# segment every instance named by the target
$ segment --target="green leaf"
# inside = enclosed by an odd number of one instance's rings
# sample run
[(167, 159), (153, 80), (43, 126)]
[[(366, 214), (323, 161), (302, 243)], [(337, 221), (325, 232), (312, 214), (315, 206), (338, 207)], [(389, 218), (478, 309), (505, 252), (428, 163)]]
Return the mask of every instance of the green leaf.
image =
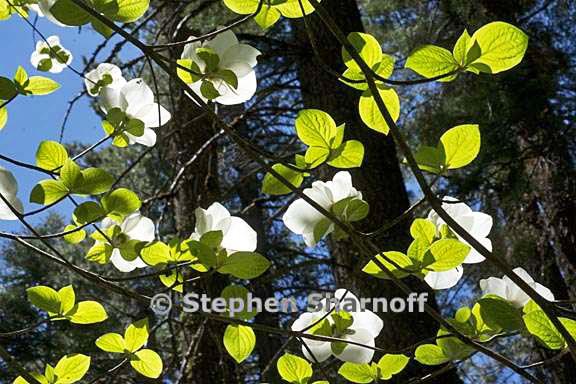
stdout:
[(320, 110), (314, 109), (305, 109), (300, 111), (295, 121), (295, 126), (297, 134), (301, 141), (305, 144), (312, 147), (319, 147), (330, 148), (333, 139), (337, 133), (337, 127), (335, 122), (329, 114)]
[(215, 250), (219, 249), (221, 245), (223, 238), (223, 232), (220, 230), (216, 230), (214, 231), (210, 231), (203, 234), (200, 239), (200, 242), (205, 245)]
[(141, 202), (137, 195), (129, 189), (123, 188), (119, 188), (104, 196), (101, 200), (102, 206), (109, 216), (121, 218), (138, 210), (141, 206)]
[(41, 309), (50, 313), (54, 314), (58, 314), (60, 311), (60, 296), (57, 291), (49, 287), (45, 286), (37, 286), (26, 289), (28, 299), (32, 304)]
[[(80, 229), (65, 235), (63, 236), (64, 240), (70, 244), (77, 244), (81, 242), (85, 239), (87, 234), (85, 230), (81, 229)], [(77, 226), (70, 224), (71, 225), (67, 225), (64, 229), (65, 232), (70, 231), (71, 231), (77, 228)]]
[(60, 308), (59, 313), (65, 313), (69, 311), (74, 307), (76, 299), (74, 290), (72, 285), (68, 285), (60, 289), (58, 293), (60, 300)]
[(257, 10), (258, 6), (258, 0), (224, 0), (224, 4), (231, 10), (236, 13), (241, 14), (249, 14), (253, 13)]
[(134, 353), (130, 358), (130, 364), (136, 371), (144, 376), (155, 379), (159, 377), (162, 373), (163, 367), (163, 363), (161, 358), (155, 351), (148, 349), (143, 349)]
[(453, 49), (453, 57), (461, 67), (465, 67), (467, 63), (467, 54), (471, 45), (471, 39), (468, 32), (465, 28), (461, 35), (457, 41)]
[(62, 145), (54, 141), (42, 141), (39, 146), (36, 153), (36, 165), (43, 169), (52, 171), (62, 167), (68, 158), (68, 154), (66, 148)]
[[(264, 193), (272, 195), (281, 195), (293, 192), (278, 179), (270, 173), (267, 173), (264, 178), (263, 182), (262, 191)], [(296, 188), (300, 187), (304, 179), (303, 173), (297, 171), (282, 164), (275, 164), (272, 168), (288, 181)]]
[(61, 358), (54, 369), (54, 373), (57, 375), (57, 384), (69, 384), (74, 383), (82, 379), (89, 369), (91, 360), (91, 357), (81, 354), (70, 354), (72, 355), (67, 355)]
[(135, 352), (141, 348), (145, 345), (148, 339), (149, 333), (149, 326), (148, 319), (144, 318), (135, 322), (128, 326), (125, 332), (124, 338), (127, 350), (131, 352)]
[(472, 162), (477, 156), (480, 149), (481, 139), (478, 125), (468, 124), (454, 127), (445, 132), (440, 139), (439, 149), (442, 149), (445, 155), (445, 164), (446, 168), (451, 169), (460, 168)]
[(256, 341), (256, 337), (251, 327), (238, 324), (231, 324), (226, 327), (223, 339), (224, 346), (232, 358), (238, 363), (240, 363), (250, 356), (255, 346)]
[(410, 232), (411, 236), (415, 239), (421, 239), (425, 240), (429, 244), (431, 244), (436, 234), (436, 226), (430, 221), (426, 219), (418, 218), (413, 221), (413, 222), (410, 228)]
[(231, 70), (225, 69), (220, 69), (216, 72), (215, 76), (223, 80), (235, 89), (239, 88), (238, 87), (238, 78), (235, 73)]
[(87, 253), (86, 258), (87, 260), (101, 264), (105, 264), (108, 263), (112, 254), (113, 248), (110, 244), (104, 243), (97, 243), (91, 247)]
[(166, 264), (170, 259), (170, 248), (164, 243), (160, 241), (155, 241), (142, 248), (140, 255), (143, 261), (150, 266), (154, 266), (162, 264)]
[(53, 80), (45, 77), (39, 76), (33, 76), (29, 78), (27, 86), (25, 87), (25, 91), (33, 95), (45, 95), (50, 94), (60, 88), (60, 84)]
[(520, 29), (510, 24), (503, 22), (492, 22), (482, 27), (475, 32), (472, 37), (472, 41), (478, 45), (480, 49), (480, 55), (476, 60), (468, 64), (470, 67), (481, 72), (490, 73), (494, 74), (511, 69), (522, 61), (528, 44), (528, 36)]
[[(256, 308), (252, 308), (252, 311), (248, 312), (248, 297), (250, 293), (244, 286), (233, 284), (228, 286), (223, 289), (220, 296), (226, 301), (227, 305), (227, 312), (231, 317), (238, 318), (244, 320), (250, 320), (256, 316), (257, 312)], [(241, 311), (237, 310), (240, 308), (234, 306), (237, 305), (241, 308)], [(241, 301), (244, 304), (240, 304)], [(228, 305), (229, 302), (232, 305)]]
[[(459, 67), (451, 52), (446, 49), (432, 45), (426, 45), (417, 48), (410, 54), (405, 64), (405, 68), (411, 69), (423, 77), (430, 78), (450, 73), (456, 71)], [(451, 81), (455, 76), (453, 75), (449, 77), (441, 79), (441, 81)]]
[(392, 376), (402, 372), (409, 362), (410, 360), (407, 356), (400, 354), (386, 354), (379, 360), (378, 365), (381, 380), (389, 380)]
[(66, 25), (73, 26), (80, 26), (89, 23), (92, 17), (85, 11), (78, 6), (71, 0), (57, 0), (54, 4), (50, 9), (50, 11), (55, 18), (62, 23)]
[(305, 161), (308, 165), (307, 168), (312, 169), (317, 167), (326, 161), (330, 154), (330, 149), (326, 147), (309, 147), (305, 154)]
[(101, 336), (95, 342), (98, 347), (104, 351), (108, 352), (119, 353), (123, 353), (126, 349), (124, 338), (120, 334), (114, 333), (108, 333)]
[(277, 360), (277, 368), (279, 373), (282, 378), (290, 383), (303, 384), (308, 382), (312, 376), (313, 372), (311, 365), (304, 359), (300, 357), (287, 353), (286, 353)]
[[(362, 95), (359, 102), (359, 113), (362, 120), (368, 127), (382, 133), (387, 134), (389, 130), (389, 127), (380, 111), (376, 102), (371, 92), (367, 89)], [(396, 122), (400, 115), (400, 102), (397, 94), (394, 89), (378, 85), (379, 93), (393, 121)]]
[(524, 315), (523, 317), (526, 328), (537, 340), (547, 348), (554, 350), (557, 350), (565, 348), (566, 342), (560, 333), (552, 323), (546, 314), (541, 310), (535, 310)]
[[(347, 35), (348, 40), (366, 64), (371, 68), (376, 64), (380, 63), (382, 59), (382, 50), (378, 41), (371, 35), (365, 33), (353, 32)], [(342, 49), (342, 57), (345, 64), (349, 69), (356, 71), (361, 71), (360, 67), (350, 55), (344, 46)]]
[(428, 250), (432, 262), (425, 267), (429, 269), (438, 272), (446, 271), (454, 268), (462, 264), (462, 263), (470, 251), (470, 246), (467, 245), (455, 239), (442, 239), (433, 243)]
[(177, 73), (178, 77), (184, 81), (185, 83), (190, 84), (200, 80), (200, 75), (201, 71), (197, 64), (190, 59), (180, 59), (176, 61), (178, 65), (188, 69), (191, 71), (188, 71), (180, 67), (177, 67)]
[(226, 258), (223, 265), (217, 271), (224, 274), (230, 274), (235, 277), (242, 279), (252, 279), (257, 277), (264, 273), (270, 266), (270, 261), (260, 254), (253, 252), (235, 252)]
[(359, 141), (355, 140), (349, 140), (339, 145), (341, 146), (331, 152), (328, 162), (329, 165), (337, 168), (341, 168), (345, 169), (350, 168), (360, 167), (363, 161), (364, 155), (364, 148), (363, 144)]
[[(254, 17), (254, 21), (264, 30), (269, 28), (275, 24), (280, 18), (281, 14), (276, 8), (268, 6), (264, 4), (258, 14)], [(231, 0), (225, 0), (225, 3), (229, 2)]]
[(424, 344), (419, 346), (418, 346), (415, 352), (415, 359), (420, 363), (424, 365), (437, 365), (442, 364), (450, 360), (444, 353), (442, 349), (438, 346), (433, 344)]
[(490, 295), (479, 300), (478, 303), (480, 306), (480, 313), (483, 320), (491, 329), (502, 329), (506, 331), (513, 331), (521, 329), (523, 326), (523, 320), (521, 311), (505, 300), (496, 296)]
[(475, 351), (473, 348), (463, 343), (462, 341), (455, 337), (445, 337), (450, 333), (443, 329), (439, 329), (438, 336), (436, 343), (442, 350), (444, 354), (448, 359), (453, 360), (457, 360), (465, 358)]
[(102, 207), (96, 202), (92, 201), (88, 201), (82, 203), (76, 207), (73, 213), (72, 217), (74, 221), (77, 225), (82, 225), (95, 222), (105, 217), (106, 213)]
[(220, 61), (220, 59), (218, 55), (212, 48), (208, 47), (200, 47), (196, 49), (196, 53), (199, 58), (204, 61), (206, 65), (205, 72), (208, 73), (214, 72), (217, 68)]
[(64, 315), (69, 319), (71, 323), (78, 324), (90, 324), (102, 322), (108, 318), (108, 316), (103, 306), (99, 303), (95, 301), (82, 301), (75, 305), (73, 309), (68, 313)]
[(434, 174), (440, 174), (444, 168), (446, 160), (444, 150), (440, 149), (436, 147), (426, 146), (422, 146), (414, 153), (414, 157), (420, 169)]
[(349, 381), (355, 383), (371, 383), (378, 380), (378, 368), (374, 369), (368, 364), (361, 364), (349, 362), (345, 362), (338, 370), (338, 374), (340, 375)]
[[(8, 119), (8, 111), (6, 107), (2, 107), (1, 109), (0, 107), (0, 130), (1, 130), (6, 126)], [(0, 103), (2, 102), (0, 98)]]
[[(402, 269), (413, 270), (414, 266), (413, 260), (401, 252), (393, 251), (383, 252), (387, 259), (391, 260), (397, 264), (401, 269), (399, 269), (381, 255), (374, 256), (374, 257), (398, 278), (402, 278), (410, 274)], [(388, 275), (383, 271), (377, 263), (371, 260), (364, 267), (362, 271), (375, 277), (382, 279), (389, 279)]]
[(58, 201), (67, 196), (69, 192), (67, 187), (64, 184), (64, 183), (58, 180), (51, 180), (49, 179), (40, 181), (33, 189), (30, 196), (30, 202), (36, 203), (38, 204), (49, 205)]
[(220, 94), (211, 81), (207, 80), (202, 80), (201, 86), (200, 89), (202, 96), (209, 100), (212, 100), (220, 96)]
[(18, 92), (13, 82), (9, 79), (5, 77), (0, 77), (0, 100), (8, 100), (12, 98), (17, 95)]
[(81, 172), (81, 168), (73, 161), (71, 159), (67, 159), (64, 164), (60, 170), (60, 179), (69, 190), (69, 191), (74, 192), (78, 188), (82, 186), (83, 182), (83, 177)]
[(25, 87), (28, 80), (28, 75), (24, 68), (22, 66), (18, 66), (14, 76), (14, 80), (15, 84), (21, 88), (21, 92)]
[(82, 184), (74, 189), (74, 193), (84, 195), (96, 195), (104, 193), (109, 191), (115, 180), (114, 177), (104, 170), (99, 168), (88, 168), (81, 171), (82, 177)]
[(109, 15), (113, 20), (126, 23), (133, 22), (137, 20), (145, 14), (149, 7), (149, 0), (116, 0), (117, 6), (117, 12), (113, 15)]

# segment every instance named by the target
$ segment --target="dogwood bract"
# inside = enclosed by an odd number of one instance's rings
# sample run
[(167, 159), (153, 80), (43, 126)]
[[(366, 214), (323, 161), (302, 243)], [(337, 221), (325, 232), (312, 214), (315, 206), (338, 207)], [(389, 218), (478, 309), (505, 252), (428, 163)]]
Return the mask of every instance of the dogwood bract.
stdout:
[[(0, 192), (10, 205), (19, 212), (23, 212), (23, 204), (17, 196), (18, 188), (17, 180), (11, 172), (0, 166)], [(0, 220), (18, 220), (18, 218), (12, 211), (9, 206), (5, 203), (3, 199), (0, 199)]]
[(46, 17), (50, 21), (55, 24), (62, 27), (69, 27), (58, 20), (54, 17), (51, 11), (52, 6), (58, 1), (56, 0), (38, 0), (37, 4), (33, 4), (29, 5), (30, 9), (34, 10), (38, 15), (40, 17)]
[[(240, 104), (248, 100), (255, 94), (257, 87), (257, 82), (254, 68), (257, 64), (257, 58), (261, 53), (250, 45), (239, 43), (235, 33), (229, 30), (219, 34), (212, 39), (204, 42), (195, 42), (187, 44), (184, 49), (181, 58), (185, 60), (190, 60), (194, 63), (191, 69), (197, 71), (200, 75), (191, 74), (192, 78), (191, 89), (205, 100), (210, 99), (218, 103), (226, 105)], [(214, 91), (218, 92), (209, 97), (209, 93)]]
[(225, 249), (228, 255), (238, 251), (252, 252), (256, 250), (257, 246), (257, 233), (242, 219), (235, 216), (231, 216), (228, 210), (218, 202), (216, 202), (206, 209), (198, 208), (195, 211), (196, 223), (195, 232), (189, 237), (194, 240), (199, 240), (206, 233), (214, 231), (222, 231), (223, 237), (220, 247)]
[(322, 303), (318, 311), (301, 314), (291, 327), (292, 331), (304, 331), (308, 334), (338, 338), (364, 345), (350, 344), (343, 342), (334, 342), (301, 338), (306, 345), (302, 347), (302, 351), (306, 358), (313, 362), (323, 362), (333, 355), (340, 360), (350, 362), (363, 364), (368, 363), (373, 359), (374, 350), (363, 346), (374, 347), (376, 338), (383, 328), (383, 321), (374, 313), (362, 307), (356, 296), (344, 289), (338, 289), (333, 297), (339, 301), (339, 305), (326, 299)]
[(100, 104), (102, 109), (107, 112), (114, 108), (118, 108), (125, 113), (129, 119), (136, 119), (142, 121), (145, 127), (144, 132), (142, 136), (135, 136), (126, 132), (130, 144), (138, 143), (150, 147), (155, 145), (156, 141), (156, 133), (151, 128), (161, 127), (171, 119), (171, 114), (162, 106), (154, 102), (154, 94), (143, 79), (137, 78), (129, 81), (120, 87), (111, 87), (105, 86), (100, 91)]
[[(350, 173), (346, 171), (340, 171), (334, 176), (332, 181), (315, 181), (310, 188), (304, 189), (303, 193), (314, 201), (324, 209), (331, 212), (341, 220), (345, 222), (359, 221), (367, 215), (367, 205), (362, 199), (362, 194), (353, 187)], [(324, 236), (334, 231), (334, 224), (321, 213), (303, 199), (298, 199), (289, 206), (283, 217), (284, 223), (288, 229), (297, 234), (302, 235), (307, 246), (313, 246)]]
[(107, 63), (101, 63), (94, 69), (86, 74), (84, 82), (85, 82), (86, 89), (89, 95), (94, 96), (98, 95), (103, 87), (108, 87), (114, 89), (121, 89), (127, 82), (123, 76), (120, 68), (113, 64)]
[[(492, 245), (491, 240), (487, 238), (493, 225), (493, 220), (491, 216), (481, 212), (475, 212), (464, 203), (458, 202), (455, 198), (447, 196), (443, 200), (442, 208), (461, 226), (474, 238), (490, 251), (492, 250)], [(453, 269), (442, 272), (436, 272), (432, 271), (425, 275), (425, 281), (434, 289), (445, 289), (453, 287), (459, 281), (463, 274), (463, 268), (460, 266)], [(437, 227), (437, 233), (447, 229), (447, 225), (443, 219), (439, 217), (435, 211), (431, 210), (427, 218)], [(481, 254), (470, 246), (470, 250), (464, 261), (465, 264), (472, 264), (484, 261), (485, 259)], [(455, 233), (452, 233), (457, 237), (459, 241), (469, 245), (462, 237)]]
[[(531, 298), (527, 294), (507, 276), (503, 276), (502, 278), (490, 277), (487, 279), (481, 279), (479, 283), (483, 295), (493, 294), (503, 298), (512, 304), (515, 308), (521, 308), (525, 306)], [(524, 281), (539, 294), (547, 300), (552, 301), (555, 299), (553, 293), (546, 287), (539, 283), (535, 282), (531, 276), (522, 268), (518, 267), (513, 270), (514, 273)]]
[[(141, 258), (133, 251), (134, 247), (133, 241), (152, 242), (155, 237), (155, 227), (152, 220), (142, 215), (138, 212), (134, 212), (123, 219), (119, 225), (120, 231), (114, 236), (113, 243), (114, 248), (111, 255), (110, 260), (117, 269), (122, 272), (130, 272), (137, 268), (143, 268), (147, 266)], [(109, 218), (105, 218), (102, 222), (102, 229), (106, 230), (118, 224), (117, 222)], [(97, 243), (102, 241), (97, 240)]]
[(47, 41), (41, 40), (37, 42), (35, 51), (31, 55), (30, 60), (32, 65), (39, 70), (52, 73), (61, 73), (72, 61), (73, 57), (70, 51), (63, 48), (58, 36), (49, 36), (46, 40)]

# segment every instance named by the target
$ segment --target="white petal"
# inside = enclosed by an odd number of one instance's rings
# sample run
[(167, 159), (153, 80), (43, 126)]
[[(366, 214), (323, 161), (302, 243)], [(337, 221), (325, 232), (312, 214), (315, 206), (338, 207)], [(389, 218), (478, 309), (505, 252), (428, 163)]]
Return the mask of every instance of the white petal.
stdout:
[(221, 58), (219, 66), (223, 68), (230, 69), (232, 70), (240, 77), (246, 74), (241, 72), (239, 73), (234, 70), (235, 64), (240, 63), (247, 64), (250, 69), (257, 65), (257, 58), (261, 53), (260, 51), (247, 44), (238, 44), (228, 48), (224, 54)]
[(123, 231), (130, 239), (149, 242), (154, 240), (155, 236), (155, 227), (154, 222), (150, 219), (146, 217), (142, 216), (138, 214), (138, 217), (132, 218), (130, 223), (128, 224), (130, 227)]
[(159, 106), (156, 102), (152, 104), (146, 105), (139, 109), (132, 117), (138, 119), (144, 123), (146, 127), (157, 128), (155, 127), (160, 127), (167, 123), (171, 118), (171, 114), (163, 106)]
[(432, 271), (427, 273), (424, 279), (429, 286), (433, 289), (437, 290), (450, 288), (456, 285), (462, 276), (463, 274), (463, 267), (457, 267), (448, 271), (440, 272), (436, 272)]
[[(342, 353), (335, 355), (339, 360), (361, 364), (371, 363), (375, 350), (354, 344), (347, 344)], [(368, 330), (361, 329), (357, 329), (353, 335), (347, 335), (343, 338), (347, 340), (353, 341), (360, 344), (375, 347), (374, 338)]]
[(491, 216), (487, 214), (480, 212), (474, 212), (470, 215), (472, 215), (474, 222), (473, 227), (471, 231), (475, 238), (484, 238), (488, 236), (490, 232), (493, 225), (493, 220)]
[(137, 268), (137, 264), (136, 260), (132, 261), (128, 261), (124, 259), (121, 255), (119, 250), (118, 249), (114, 249), (111, 256), (110, 260), (112, 263), (119, 271), (127, 273), (132, 271), (136, 269)]
[(204, 44), (204, 46), (212, 48), (219, 57), (222, 58), (227, 49), (233, 46), (238, 44), (238, 40), (235, 35), (231, 30), (227, 30), (226, 32), (220, 33), (210, 40)]
[(539, 283), (534, 283), (532, 286), (536, 291), (539, 294), (547, 300), (549, 301), (553, 301), (556, 299), (555, 298), (551, 290), (548, 288)]
[(145, 127), (143, 135), (139, 136), (135, 136), (128, 133), (126, 133), (126, 135), (129, 139), (130, 144), (138, 143), (148, 147), (153, 147), (155, 144), (157, 140), (157, 136), (154, 130)]
[(231, 217), (230, 213), (229, 212), (223, 205), (218, 202), (215, 202), (207, 208), (207, 213), (212, 219), (212, 223), (217, 223), (223, 219)]
[(121, 99), (121, 90), (116, 88), (108, 87), (103, 87), (100, 92), (99, 103), (104, 112), (108, 112), (110, 110), (114, 108), (122, 108)]
[(232, 216), (230, 226), (228, 230), (224, 235), (221, 246), (226, 249), (231, 253), (234, 251), (241, 251), (252, 252), (256, 250), (257, 246), (257, 232), (253, 229), (241, 218)]
[(309, 361), (314, 362), (318, 362), (320, 363), (328, 359), (332, 354), (330, 342), (325, 342), (325, 341), (302, 338), (303, 342), (307, 345), (310, 350), (310, 353), (306, 347), (302, 346), (302, 351), (304, 355)]
[(504, 280), (499, 278), (494, 277), (490, 277), (487, 279), (481, 279), (479, 283), (483, 295), (493, 294), (501, 297), (507, 300), (507, 286)]
[(289, 206), (283, 217), (284, 223), (288, 229), (296, 234), (312, 233), (315, 226), (319, 222), (324, 218), (324, 216), (302, 199), (298, 199)]
[[(469, 253), (464, 261), (464, 263), (468, 264), (472, 264), (479, 263), (485, 260), (485, 257), (483, 256), (476, 250), (470, 246), (471, 248)], [(482, 238), (478, 239), (475, 240), (479, 241), (488, 251), (492, 251), (492, 243), (490, 239), (486, 238)]]
[(149, 86), (145, 83), (143, 79), (137, 78), (127, 82), (125, 86), (122, 87), (121, 94), (123, 101), (127, 107), (126, 113), (130, 115), (137, 113), (143, 106), (154, 104), (154, 95)]
[[(8, 205), (4, 203), (4, 200), (0, 199), (0, 220), (18, 220), (18, 218), (13, 212)], [(19, 198), (14, 195), (7, 194), (3, 194), (4, 197), (14, 209), (20, 213), (23, 213), (23, 207), (22, 203)]]
[(38, 68), (39, 65), (42, 60), (51, 57), (47, 54), (38, 53), (40, 52), (38, 51), (33, 51), (30, 58), (31, 65), (35, 68)]
[(210, 231), (212, 225), (212, 221), (211, 217), (205, 209), (199, 207), (195, 209), (195, 234), (198, 235), (198, 238), (205, 233)]
[(0, 166), (0, 193), (7, 195), (13, 195), (17, 194), (18, 188), (18, 184), (16, 179), (12, 173), (8, 170)]
[(54, 35), (47, 38), (46, 41), (49, 46), (53, 48), (59, 46), (61, 46), (61, 43), (59, 37), (55, 35)]

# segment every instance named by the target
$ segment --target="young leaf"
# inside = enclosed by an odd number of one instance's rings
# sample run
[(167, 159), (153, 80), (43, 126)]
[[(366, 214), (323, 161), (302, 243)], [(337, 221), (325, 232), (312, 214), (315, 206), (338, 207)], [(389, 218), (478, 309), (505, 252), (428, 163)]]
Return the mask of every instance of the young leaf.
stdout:
[(256, 341), (256, 337), (251, 327), (238, 324), (231, 324), (226, 327), (223, 339), (224, 346), (229, 354), (238, 363), (240, 363), (250, 356), (255, 346)]
[(36, 153), (36, 165), (41, 168), (47, 170), (55, 170), (63, 166), (68, 158), (68, 153), (64, 146), (56, 142), (52, 141), (42, 141), (39, 146)]
[(76, 189), (81, 187), (83, 183), (83, 178), (80, 167), (76, 163), (70, 159), (67, 159), (64, 164), (60, 170), (60, 179), (68, 189), (70, 191), (74, 192)]
[(298, 384), (303, 383), (307, 383), (312, 376), (313, 372), (311, 365), (307, 361), (300, 357), (285, 352), (285, 354), (277, 360), (277, 368), (279, 373), (282, 378), (290, 383), (294, 383)]
[(140, 255), (142, 259), (145, 263), (149, 265), (154, 266), (162, 264), (167, 264), (170, 260), (170, 248), (164, 243), (160, 241), (155, 241), (142, 248)]
[(109, 194), (103, 197), (101, 201), (103, 207), (108, 214), (115, 217), (122, 218), (127, 215), (134, 212), (140, 208), (141, 202), (137, 195), (133, 192), (125, 188), (120, 188), (113, 191)]
[(148, 349), (143, 349), (138, 351), (131, 355), (130, 359), (130, 363), (133, 368), (138, 372), (144, 376), (155, 379), (161, 376), (163, 368), (163, 363), (161, 358), (155, 351)]
[(77, 225), (83, 225), (87, 223), (91, 223), (102, 219), (106, 214), (103, 208), (97, 202), (91, 201), (87, 201), (77, 206), (74, 211), (72, 217), (74, 221)]
[(301, 141), (305, 144), (312, 147), (319, 147), (330, 148), (333, 139), (337, 133), (336, 123), (329, 114), (320, 110), (312, 109), (305, 109), (300, 111), (295, 121), (296, 132)]
[(27, 86), (25, 87), (25, 91), (33, 95), (46, 95), (52, 93), (60, 88), (60, 84), (53, 80), (45, 77), (39, 76), (33, 76), (29, 78)]
[(145, 318), (135, 322), (128, 326), (125, 332), (124, 338), (127, 350), (131, 352), (135, 352), (141, 348), (145, 345), (148, 339), (149, 331), (149, 327), (148, 320), (149, 319)]
[(103, 335), (98, 338), (95, 343), (98, 347), (104, 351), (108, 352), (119, 353), (123, 353), (126, 349), (124, 338), (120, 334), (114, 333), (109, 333), (104, 335)]
[(436, 234), (436, 226), (430, 221), (426, 219), (418, 218), (413, 221), (413, 222), (410, 228), (410, 232), (411, 236), (415, 239), (423, 239), (429, 243), (427, 244), (431, 244)]
[[(411, 69), (418, 74), (427, 78), (431, 78), (456, 71), (460, 67), (449, 50), (433, 45), (426, 45), (417, 48), (410, 54), (405, 64), (405, 68)], [(454, 75), (440, 80), (447, 81), (454, 79)]]
[(148, 0), (116, 0), (117, 6), (117, 13), (108, 15), (114, 20), (119, 22), (128, 23), (133, 22), (137, 20), (145, 14), (149, 7), (150, 1)]
[(82, 301), (75, 305), (73, 309), (69, 312), (64, 315), (69, 319), (71, 323), (78, 324), (90, 324), (102, 322), (108, 318), (108, 316), (103, 306), (99, 303), (95, 301)]
[(443, 134), (440, 139), (439, 149), (442, 149), (444, 153), (445, 163), (446, 168), (451, 169), (460, 168), (472, 162), (479, 153), (481, 141), (479, 127), (478, 125), (468, 124), (466, 125), (460, 125), (452, 128)]
[(437, 272), (447, 271), (461, 265), (464, 260), (470, 251), (470, 246), (467, 245), (455, 239), (442, 239), (433, 243), (428, 250), (429, 255), (430, 254), (432, 263), (427, 265), (426, 268), (430, 269)]
[(100, 264), (104, 264), (108, 263), (112, 254), (113, 248), (110, 244), (104, 243), (96, 243), (87, 251), (86, 259)]
[(499, 297), (490, 295), (479, 300), (478, 303), (480, 306), (480, 313), (483, 320), (491, 329), (502, 329), (506, 331), (515, 331), (521, 329), (523, 326), (523, 321), (521, 311), (505, 300)]
[[(348, 40), (362, 59), (371, 68), (376, 64), (380, 63), (382, 59), (382, 50), (378, 41), (371, 35), (365, 33), (353, 32), (347, 35)], [(354, 60), (349, 53), (347, 49), (343, 46), (342, 51), (342, 57), (345, 64), (348, 68), (354, 71), (361, 71), (360, 67)]]
[(74, 193), (82, 195), (96, 195), (104, 193), (109, 191), (114, 182), (114, 177), (104, 170), (99, 168), (88, 168), (81, 171), (83, 181), (81, 185), (75, 188)]
[(49, 287), (45, 286), (37, 286), (26, 289), (28, 299), (32, 304), (41, 309), (50, 313), (58, 314), (60, 311), (60, 296), (57, 291)]
[[(0, 130), (2, 130), (5, 126), (7, 124), (8, 118), (8, 112), (6, 107), (2, 107), (1, 109), (0, 107)], [(2, 102), (0, 98), (0, 103)]]
[(415, 359), (422, 364), (427, 365), (437, 365), (442, 364), (450, 360), (444, 353), (440, 347), (436, 345), (432, 344), (424, 344), (419, 346), (418, 346), (415, 352)]
[[(288, 187), (284, 185), (281, 181), (268, 172), (265, 176), (263, 181), (262, 192), (267, 194), (274, 195), (280, 195), (287, 194), (292, 192)], [(297, 171), (282, 164), (275, 164), (272, 168), (282, 176), (294, 186), (294, 188), (298, 188), (302, 183), (304, 179), (303, 173)]]
[(351, 168), (360, 167), (363, 161), (364, 155), (364, 148), (363, 144), (359, 141), (355, 140), (348, 140), (332, 151), (330, 155), (329, 159), (327, 163), (331, 166), (344, 169)]
[(392, 376), (397, 374), (401, 372), (406, 367), (410, 360), (407, 356), (400, 354), (385, 354), (378, 362), (378, 366), (381, 379), (385, 380), (389, 380)]
[(81, 380), (87, 372), (89, 370), (91, 359), (90, 357), (82, 354), (73, 354), (71, 355), (67, 355), (60, 359), (54, 369), (54, 372), (58, 379), (57, 383), (68, 384), (74, 383)]
[(58, 292), (60, 299), (61, 304), (59, 313), (65, 313), (69, 311), (74, 307), (76, 299), (75, 298), (75, 293), (72, 285), (68, 285), (60, 289)]
[[(379, 109), (375, 99), (370, 91), (366, 90), (362, 95), (359, 102), (359, 113), (362, 120), (368, 127), (384, 134), (388, 134), (389, 127)], [(379, 93), (393, 121), (396, 122), (400, 115), (400, 101), (396, 92), (394, 89), (383, 86), (378, 86)]]
[(252, 279), (257, 277), (264, 273), (270, 267), (270, 261), (260, 254), (253, 252), (235, 252), (226, 258), (223, 265), (217, 271), (224, 274), (230, 274), (235, 277), (242, 279)]
[(340, 375), (349, 381), (355, 383), (371, 383), (378, 380), (378, 368), (374, 369), (368, 364), (361, 364), (349, 362), (345, 362), (338, 370), (338, 374)]
[(541, 310), (535, 310), (524, 315), (523, 317), (526, 328), (537, 340), (547, 348), (554, 350), (562, 349), (566, 346), (566, 342), (558, 330), (554, 326), (546, 314)]
[[(86, 231), (82, 229), (83, 230), (77, 230), (68, 234), (64, 235), (64, 240), (69, 243), (72, 244), (77, 244), (83, 241), (86, 237)], [(64, 233), (65, 232), (71, 231), (77, 228), (77, 226), (70, 224), (71, 225), (67, 225), (64, 229)]]

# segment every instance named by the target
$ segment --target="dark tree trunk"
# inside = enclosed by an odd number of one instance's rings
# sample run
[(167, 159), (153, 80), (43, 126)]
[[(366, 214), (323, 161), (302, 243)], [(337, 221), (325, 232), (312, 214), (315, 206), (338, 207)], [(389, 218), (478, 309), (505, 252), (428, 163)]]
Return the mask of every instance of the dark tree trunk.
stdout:
[[(346, 139), (357, 139), (365, 145), (365, 156), (362, 167), (351, 171), (354, 185), (363, 195), (370, 205), (370, 213), (359, 229), (369, 231), (402, 214), (409, 206), (409, 200), (399, 165), (395, 145), (391, 138), (371, 130), (362, 123), (357, 110), (360, 93), (344, 85), (321, 68), (314, 55), (302, 19), (293, 23), (298, 41), (302, 48), (302, 54), (298, 64), (298, 70), (302, 96), (305, 108), (315, 108), (327, 112), (336, 120), (337, 124), (346, 123)], [(377, 344), (383, 348), (398, 349), (408, 346), (436, 334), (438, 326), (428, 315), (421, 313), (379, 313), (385, 325)], [(358, 297), (401, 297), (406, 296), (391, 282), (376, 279), (364, 274), (350, 274), (346, 269), (338, 269), (335, 274), (336, 283), (340, 287), (350, 288)], [(341, 46), (323, 25), (317, 16), (310, 16), (311, 31), (317, 42), (318, 52), (323, 61), (341, 74), (344, 69), (341, 57)], [(327, 10), (345, 33), (364, 30), (356, 0), (332, 0)], [(406, 250), (410, 242), (408, 220), (376, 240), (382, 251), (395, 250)], [(361, 260), (366, 260), (365, 255), (361, 255), (350, 241), (330, 242), (331, 253), (335, 262), (357, 269)], [(430, 382), (445, 383), (456, 383), (460, 382), (455, 372), (449, 372)], [(406, 373), (412, 376), (424, 374), (428, 369), (414, 364)], [(416, 292), (428, 291), (423, 282), (407, 279)], [(325, 180), (333, 175), (334, 169), (327, 169), (320, 175)], [(430, 292), (429, 303), (434, 303), (434, 295)], [(407, 375), (401, 375), (404, 380)]]

